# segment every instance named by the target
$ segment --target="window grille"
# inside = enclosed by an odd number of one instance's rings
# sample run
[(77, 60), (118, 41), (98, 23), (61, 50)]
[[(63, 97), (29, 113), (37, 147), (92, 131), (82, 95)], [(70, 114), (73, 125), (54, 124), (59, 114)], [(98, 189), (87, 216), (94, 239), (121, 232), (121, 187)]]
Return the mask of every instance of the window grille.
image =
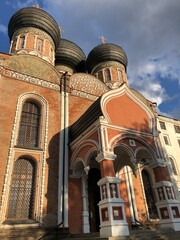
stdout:
[(21, 159), (23, 158), (16, 160), (14, 167), (12, 179), (12, 184), (11, 184), (9, 200), (8, 210), (8, 214), (7, 218), (10, 220), (25, 220), (32, 219), (33, 217), (34, 194), (35, 192), (35, 171), (36, 169), (34, 161), (30, 159)]
[(32, 102), (26, 101), (23, 106), (21, 117), (20, 125), (19, 130), (18, 142), (18, 146), (33, 148), (38, 147), (39, 139), (40, 120), (40, 107), (36, 104)]

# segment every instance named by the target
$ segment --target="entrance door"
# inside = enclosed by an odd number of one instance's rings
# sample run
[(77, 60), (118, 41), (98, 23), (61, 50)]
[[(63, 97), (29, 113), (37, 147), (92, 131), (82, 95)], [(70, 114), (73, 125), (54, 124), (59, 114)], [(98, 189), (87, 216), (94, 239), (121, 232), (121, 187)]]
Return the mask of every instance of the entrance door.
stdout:
[(98, 204), (100, 200), (100, 189), (97, 183), (100, 179), (101, 178), (100, 171), (100, 170), (96, 168), (91, 168), (88, 175), (88, 187), (89, 205), (89, 216), (90, 228), (90, 232), (98, 232), (99, 230), (100, 223), (99, 212), (99, 208)]
[(142, 170), (142, 176), (144, 188), (146, 199), (147, 204), (149, 213), (149, 217), (152, 219), (157, 219), (158, 217), (157, 208), (156, 210), (155, 200), (153, 192), (151, 180), (149, 175), (147, 171), (146, 170)]

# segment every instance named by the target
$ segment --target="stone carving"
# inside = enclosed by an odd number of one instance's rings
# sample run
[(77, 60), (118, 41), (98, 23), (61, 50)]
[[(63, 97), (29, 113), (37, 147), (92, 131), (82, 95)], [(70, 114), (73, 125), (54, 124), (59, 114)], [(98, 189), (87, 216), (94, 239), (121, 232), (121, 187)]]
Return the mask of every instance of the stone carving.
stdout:
[(116, 198), (116, 185), (114, 184), (109, 185), (111, 186), (112, 197), (115, 198)]
[(90, 75), (86, 74), (75, 74), (70, 78), (70, 82), (71, 94), (85, 98), (87, 98), (94, 101), (100, 96), (104, 93), (108, 91), (108, 89), (106, 85), (104, 84), (98, 79)]
[(106, 185), (103, 185), (102, 187), (102, 191), (103, 199), (106, 199), (107, 198), (106, 189)]
[(0, 74), (3, 76), (12, 78), (22, 81), (28, 82), (33, 84), (42, 86), (48, 88), (58, 91), (60, 90), (60, 86), (57, 84), (52, 83), (41, 79), (35, 78), (37, 77), (32, 77), (24, 74), (15, 72), (11, 70), (5, 69), (4, 67), (0, 66)]

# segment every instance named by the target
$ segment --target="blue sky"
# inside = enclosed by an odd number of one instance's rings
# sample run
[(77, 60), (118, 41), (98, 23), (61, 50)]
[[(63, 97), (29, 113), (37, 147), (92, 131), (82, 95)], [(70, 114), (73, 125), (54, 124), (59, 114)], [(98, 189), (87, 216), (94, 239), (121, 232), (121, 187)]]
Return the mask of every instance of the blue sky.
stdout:
[(60, 26), (62, 30), (62, 37), (74, 42), (82, 48), (86, 55), (96, 46), (101, 43), (100, 36), (104, 35), (107, 42), (114, 43), (122, 47), (126, 52), (128, 59), (128, 65), (127, 72), (130, 86), (141, 92), (148, 99), (158, 104), (158, 109), (160, 114), (170, 116), (174, 118), (180, 119), (180, 26), (180, 0), (97, 0), (34, 0), (0, 0), (0, 52), (8, 53), (9, 49), (9, 39), (7, 33), (8, 22), (13, 14), (19, 9), (23, 7), (31, 6), (38, 3), (40, 7), (52, 15)]

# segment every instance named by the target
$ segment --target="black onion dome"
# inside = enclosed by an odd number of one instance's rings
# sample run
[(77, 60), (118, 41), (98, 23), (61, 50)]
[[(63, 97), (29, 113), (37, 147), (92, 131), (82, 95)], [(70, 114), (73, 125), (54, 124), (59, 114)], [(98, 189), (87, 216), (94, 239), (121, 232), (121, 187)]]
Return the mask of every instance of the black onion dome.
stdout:
[(56, 49), (57, 48), (59, 43), (60, 33), (59, 27), (56, 21), (45, 11), (39, 8), (33, 7), (27, 7), (19, 10), (12, 16), (9, 22), (8, 29), (8, 34), (11, 41), (13, 35), (15, 31), (21, 28), (28, 27), (34, 27), (44, 31), (51, 36), (55, 44)]
[(60, 38), (59, 45), (56, 51), (55, 58), (55, 65), (62, 64), (70, 67), (78, 71), (84, 72), (85, 70), (85, 65), (86, 57), (83, 51), (79, 46), (72, 42), (68, 40)]
[(127, 58), (125, 51), (120, 47), (117, 45), (110, 43), (104, 43), (106, 44), (101, 44), (92, 49), (87, 58), (87, 66), (88, 72), (91, 72), (95, 66), (96, 66), (100, 63), (107, 61), (116, 61), (124, 65), (125, 69), (126, 69), (128, 61)]

